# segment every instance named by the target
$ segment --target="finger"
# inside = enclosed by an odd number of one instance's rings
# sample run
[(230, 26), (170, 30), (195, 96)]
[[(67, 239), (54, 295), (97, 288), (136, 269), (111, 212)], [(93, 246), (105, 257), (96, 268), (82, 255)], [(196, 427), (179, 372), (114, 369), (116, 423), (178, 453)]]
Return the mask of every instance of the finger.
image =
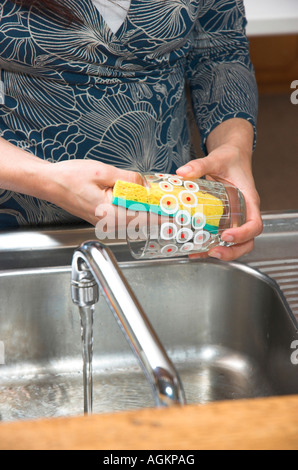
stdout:
[(252, 239), (256, 238), (258, 236), (262, 233), (263, 227), (262, 221), (260, 217), (256, 220), (251, 220), (246, 223), (240, 227), (236, 228), (229, 229), (222, 233), (221, 239), (226, 242), (229, 243), (241, 244), (247, 242)]
[(208, 252), (204, 252), (200, 253), (189, 255), (189, 258), (192, 259), (205, 259), (209, 258)]
[(263, 224), (259, 207), (259, 199), (257, 195), (253, 196), (253, 198), (246, 199), (246, 222), (241, 227), (228, 229), (223, 232), (221, 236), (222, 240), (226, 242), (232, 242), (237, 244), (241, 244), (253, 239), (261, 234), (263, 230)]
[(139, 173), (131, 171), (120, 169), (110, 165), (106, 164), (100, 164), (100, 168), (96, 171), (96, 175), (98, 183), (106, 187), (113, 187), (117, 180), (122, 180), (138, 184), (143, 184), (143, 178)]
[(253, 250), (254, 246), (254, 242), (255, 241), (251, 240), (250, 241), (237, 245), (236, 245), (229, 247), (217, 247), (211, 250), (208, 252), (208, 256), (223, 260), (224, 261), (230, 261), (235, 260), (249, 253)]
[(205, 259), (210, 257), (220, 259), (224, 261), (231, 261), (236, 259), (247, 254), (254, 248), (254, 243), (251, 239), (249, 242), (229, 247), (218, 247), (211, 250), (207, 253), (207, 252), (190, 255), (189, 256), (190, 259)]
[(220, 173), (220, 164), (217, 158), (213, 158), (211, 155), (206, 157), (197, 159), (189, 162), (184, 166), (180, 167), (177, 171), (178, 176), (193, 178), (199, 178), (205, 175), (217, 174)]

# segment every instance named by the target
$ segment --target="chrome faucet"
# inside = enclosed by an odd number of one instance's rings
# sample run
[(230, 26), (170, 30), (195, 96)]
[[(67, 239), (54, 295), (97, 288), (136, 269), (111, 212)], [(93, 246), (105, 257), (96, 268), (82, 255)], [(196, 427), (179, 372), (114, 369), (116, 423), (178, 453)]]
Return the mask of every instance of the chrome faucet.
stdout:
[(183, 387), (179, 376), (144, 312), (122, 273), (114, 256), (110, 249), (98, 241), (87, 241), (74, 251), (72, 265), (72, 301), (81, 308), (93, 308), (99, 298), (98, 289), (102, 292), (128, 342), (139, 361), (152, 388), (155, 400), (157, 406), (185, 405), (185, 397)]

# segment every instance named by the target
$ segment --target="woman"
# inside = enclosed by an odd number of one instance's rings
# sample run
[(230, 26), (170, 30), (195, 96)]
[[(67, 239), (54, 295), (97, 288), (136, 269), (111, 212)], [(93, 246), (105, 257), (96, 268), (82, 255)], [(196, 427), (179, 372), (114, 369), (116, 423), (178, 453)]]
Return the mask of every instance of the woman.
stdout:
[[(251, 251), (254, 239), (262, 230), (258, 196), (252, 175), (251, 160), (256, 131), (257, 91), (245, 30), (246, 22), (242, 0), (121, 0), (68, 0), (60, 3), (56, 0), (1, 0), (0, 63), (3, 95), (0, 104), (0, 229), (29, 224), (66, 223), (81, 219), (97, 225), (96, 208), (102, 202), (110, 201), (110, 191), (117, 179), (135, 180), (136, 171), (176, 172), (182, 177), (200, 177), (204, 175), (235, 184), (244, 194), (247, 206), (247, 223), (241, 227), (227, 230), (222, 237), (226, 242), (234, 241), (235, 246), (213, 248), (208, 254), (228, 261)], [(195, 120), (200, 132), (205, 158), (193, 159), (185, 86), (189, 88)]]

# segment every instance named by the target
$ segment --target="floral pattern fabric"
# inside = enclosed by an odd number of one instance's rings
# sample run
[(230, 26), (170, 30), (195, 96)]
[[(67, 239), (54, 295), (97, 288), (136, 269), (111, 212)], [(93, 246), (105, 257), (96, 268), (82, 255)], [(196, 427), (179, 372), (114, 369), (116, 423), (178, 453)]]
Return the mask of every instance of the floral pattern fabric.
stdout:
[[(172, 173), (191, 158), (191, 131), (185, 86), (189, 87), (194, 117), (201, 134), (203, 151), (207, 136), (218, 124), (231, 117), (240, 117), (248, 120), (255, 126), (257, 110), (257, 91), (253, 69), (249, 56), (249, 44), (245, 33), (246, 19), (242, 0), (132, 0), (127, 16), (117, 33), (112, 32), (91, 0), (69, 0), (65, 1), (82, 21), (69, 24), (63, 19), (50, 12), (41, 13), (32, 8), (28, 9), (7, 0), (1, 0), (0, 5), (0, 71), (1, 75), (0, 136), (22, 149), (51, 162), (74, 159), (93, 159), (126, 169), (144, 172), (155, 171)], [(54, 205), (31, 197), (0, 189), (0, 229), (23, 225), (36, 225), (72, 222), (78, 220)]]

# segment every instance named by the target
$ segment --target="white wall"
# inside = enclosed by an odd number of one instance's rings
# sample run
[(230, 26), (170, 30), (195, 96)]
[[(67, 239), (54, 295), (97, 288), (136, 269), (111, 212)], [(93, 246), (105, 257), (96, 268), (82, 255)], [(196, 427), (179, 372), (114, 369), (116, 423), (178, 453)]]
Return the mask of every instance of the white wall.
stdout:
[(259, 35), (280, 34), (287, 34), (298, 33), (298, 0), (244, 0), (248, 22), (247, 34), (251, 36)]

